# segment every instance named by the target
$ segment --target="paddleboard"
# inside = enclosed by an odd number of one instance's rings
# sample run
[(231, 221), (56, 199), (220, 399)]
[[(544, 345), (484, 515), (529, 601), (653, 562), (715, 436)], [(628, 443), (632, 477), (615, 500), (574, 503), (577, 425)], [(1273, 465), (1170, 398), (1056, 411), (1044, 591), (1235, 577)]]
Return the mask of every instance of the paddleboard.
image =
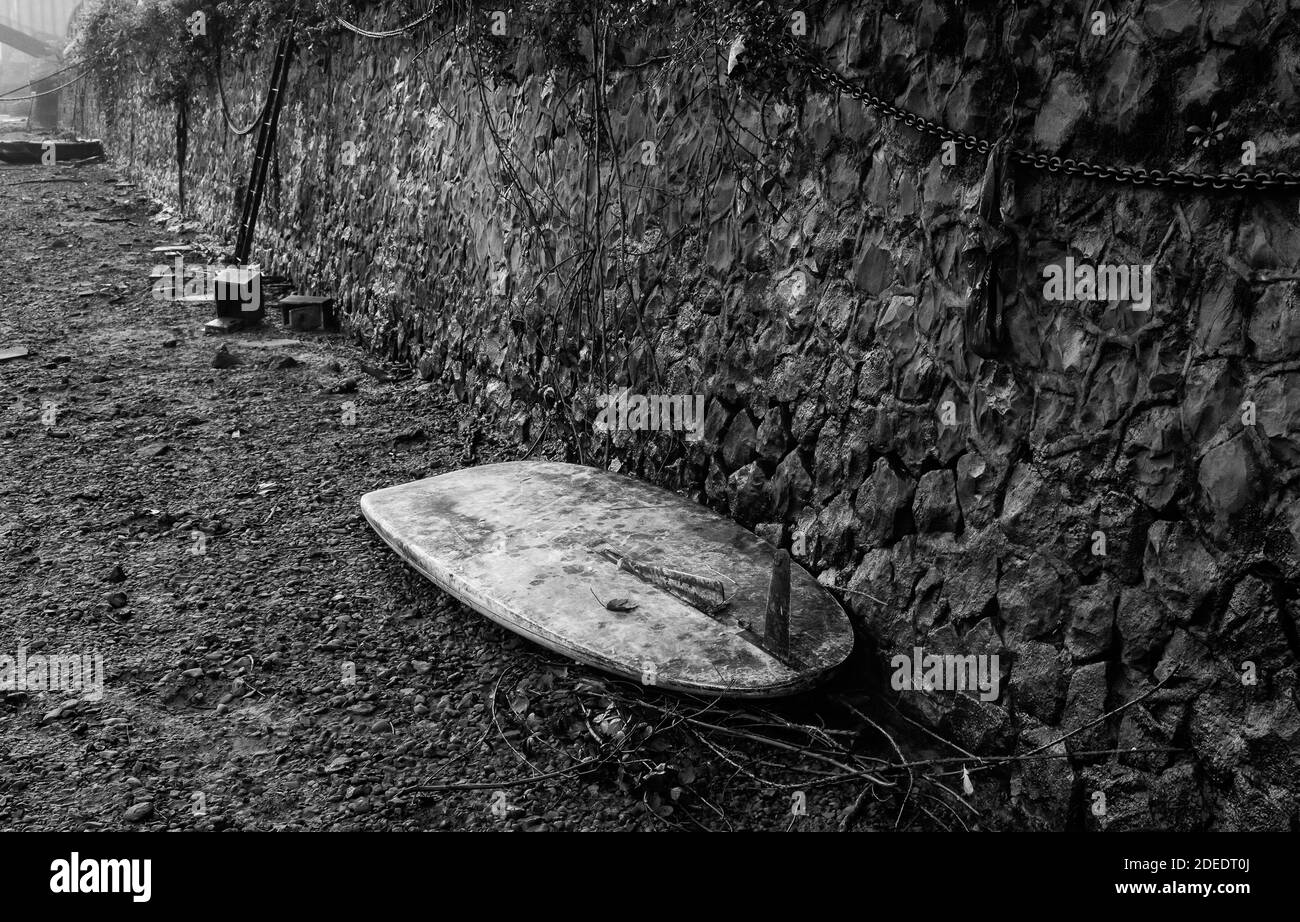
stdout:
[(582, 466), (549, 462), (515, 462), (470, 468), (368, 493), (361, 500), (362, 511), (373, 528), (401, 558), (445, 591), (502, 626), (552, 650), (602, 670), (666, 689), (713, 696), (759, 698), (784, 696), (809, 688), (846, 659), (854, 645), (850, 622), (836, 599), (799, 565), (789, 564), (788, 645), (773, 644), (766, 628), (776, 549), (739, 525), (686, 498), (632, 478)]

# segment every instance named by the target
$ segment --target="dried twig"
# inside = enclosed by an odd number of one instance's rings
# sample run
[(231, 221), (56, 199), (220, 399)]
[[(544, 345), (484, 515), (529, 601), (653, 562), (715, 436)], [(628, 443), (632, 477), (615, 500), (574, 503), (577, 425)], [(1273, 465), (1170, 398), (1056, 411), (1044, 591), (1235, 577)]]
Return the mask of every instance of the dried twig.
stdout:
[(1034, 755), (1052, 747), (1077, 734), (1098, 724), (1144, 700), (1152, 695), (1175, 677), (1179, 670), (1180, 666), (1175, 666), (1168, 675), (1145, 693), (1086, 723), (1027, 753), (1019, 754), (1022, 758)]
[[(899, 757), (900, 763), (906, 763), (906, 758), (894, 737), (872, 719), (843, 697), (837, 699), (842, 705), (868, 724), (886, 739)], [(893, 826), (897, 830), (907, 803), (915, 784), (915, 778), (911, 768), (905, 766), (908, 776), (908, 785)], [(847, 829), (847, 825), (843, 825), (841, 829)], [(845, 822), (852, 818), (848, 817)]]

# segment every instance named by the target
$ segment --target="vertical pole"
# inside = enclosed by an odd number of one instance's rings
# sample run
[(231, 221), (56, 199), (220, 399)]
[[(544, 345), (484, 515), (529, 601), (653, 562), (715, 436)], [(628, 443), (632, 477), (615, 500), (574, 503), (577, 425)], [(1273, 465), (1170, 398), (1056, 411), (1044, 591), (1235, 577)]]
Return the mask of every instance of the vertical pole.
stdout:
[(770, 651), (779, 656), (789, 656), (789, 605), (790, 583), (790, 558), (788, 552), (783, 549), (779, 549), (775, 552), (767, 602), (764, 643)]
[(186, 165), (188, 145), (188, 98), (176, 102), (176, 156), (178, 168), (178, 191), (182, 219), (186, 214)]

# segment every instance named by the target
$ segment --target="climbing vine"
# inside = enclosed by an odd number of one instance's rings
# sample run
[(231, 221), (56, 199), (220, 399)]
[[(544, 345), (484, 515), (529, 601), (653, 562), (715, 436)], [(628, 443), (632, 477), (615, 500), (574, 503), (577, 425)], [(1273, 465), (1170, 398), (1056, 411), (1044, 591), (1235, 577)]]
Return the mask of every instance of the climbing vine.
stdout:
[[(174, 103), (188, 96), (198, 84), (207, 82), (221, 55), (239, 56), (273, 43), (286, 27), (293, 28), (298, 47), (313, 55), (345, 30), (341, 22), (354, 21), (370, 10), (379, 9), (395, 34), (407, 23), (418, 23), (423, 29), (411, 28), (411, 37), (451, 37), (460, 44), (471, 45), (483, 56), (486, 75), (502, 76), (523, 49), (555, 67), (590, 72), (592, 64), (591, 22), (596, 15), (609, 35), (617, 37), (605, 50), (612, 66), (635, 65), (649, 28), (666, 6), (659, 0), (528, 0), (505, 4), (501, 14), (509, 17), (508, 38), (498, 38), (490, 26), (490, 17), (499, 12), (465, 0), (387, 0), (91, 0), (80, 19), (72, 53), (106, 98), (129, 83), (144, 90), (150, 102)], [(693, 11), (714, 21), (742, 12), (753, 21), (772, 15), (769, 3), (722, 0)], [(654, 62), (659, 65), (672, 59), (671, 53)], [(677, 52), (693, 43), (681, 41)]]
[[(579, 454), (593, 398), (625, 386), (654, 391), (699, 387), (701, 381), (664, 381), (660, 352), (681, 347), (673, 302), (689, 298), (690, 266), (707, 265), (718, 280), (759, 265), (774, 160), (790, 145), (791, 115), (767, 107), (789, 88), (781, 68), (740, 68), (728, 79), (762, 98), (772, 124), (754, 122), (717, 78), (726, 73), (730, 23), (743, 11), (755, 50), (761, 48), (761, 25), (780, 21), (771, 3), (734, 1), (671, 5), (651, 0), (522, 0), (506, 5), (504, 29), (490, 7), (462, 1), (366, 3), (349, 0), (261, 0), (217, 3), (201, 0), (98, 0), (84, 20), (76, 51), (107, 101), (138, 93), (177, 112), (177, 152), (182, 177), (190, 101), (215, 85), (218, 68), (274, 42), (291, 25), (306, 68), (326, 59), (341, 39), (373, 42), (373, 56), (390, 73), (395, 61), (412, 68), (431, 47), (457, 57), (487, 130), (469, 143), (487, 146), (495, 166), (482, 171), (514, 213), (507, 253), (511, 280), (495, 310), (507, 312), (498, 367), (473, 369), (485, 356), (449, 355), (447, 365), (459, 391), (474, 392), (469, 375), (495, 376), (505, 366), (529, 379), (512, 383), (527, 404), (558, 406)], [(681, 440), (649, 440), (629, 453), (660, 470), (688, 450)], [(515, 110), (508, 96), (527, 82), (529, 94), (553, 85), (550, 102)], [(541, 116), (528, 137), (514, 121), (522, 110)], [(579, 183), (555, 185), (546, 174), (584, 177)], [(629, 99), (633, 86), (643, 86), (653, 98)]]

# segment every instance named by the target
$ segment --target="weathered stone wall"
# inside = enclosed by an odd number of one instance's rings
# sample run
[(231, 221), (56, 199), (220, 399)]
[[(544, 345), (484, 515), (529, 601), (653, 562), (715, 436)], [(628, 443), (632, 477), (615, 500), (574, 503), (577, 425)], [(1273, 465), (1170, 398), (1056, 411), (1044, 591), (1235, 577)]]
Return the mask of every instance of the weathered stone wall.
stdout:
[[(1294, 828), (1298, 801), (1297, 624), (1290, 609), (1300, 535), (1300, 325), (1295, 264), (1300, 240), (1295, 195), (1134, 188), (1019, 169), (1003, 211), (1006, 332), (988, 359), (972, 350), (968, 259), (985, 158), (961, 148), (952, 164), (938, 141), (806, 85), (765, 98), (725, 80), (725, 54), (697, 69), (656, 67), (653, 55), (692, 30), (681, 18), (643, 34), (612, 36), (603, 81), (610, 120), (597, 134), (594, 84), (519, 52), (511, 80), (480, 90), (467, 56), (435, 46), (411, 67), (419, 42), (344, 40), (305, 55), (295, 70), (258, 246), (272, 268), (340, 296), (355, 334), (536, 433), (552, 391), (562, 402), (554, 429), (604, 461), (607, 437), (590, 433), (591, 399), (624, 383), (641, 392), (708, 395), (706, 438), (696, 445), (658, 433), (618, 434), (608, 455), (645, 477), (686, 489), (785, 542), (828, 584), (840, 587), (885, 674), (895, 652), (999, 653), (1004, 682), (997, 702), (941, 694), (901, 696), (953, 739), (979, 751), (1030, 751), (1086, 726), (1063, 742), (1075, 759), (1023, 762), (1007, 794), (1031, 826)], [(1249, 140), (1262, 170), (1297, 167), (1300, 31), (1286, 0), (1160, 0), (1102, 5), (1106, 34), (1093, 34), (1092, 3), (925, 3), (808, 6), (809, 36), (838, 68), (921, 115), (992, 139), (1007, 130), (1018, 147), (1127, 166), (1236, 171)], [(188, 172), (194, 214), (232, 231), (252, 145), (225, 130), (214, 91), (192, 101)], [(1122, 301), (1069, 303), (1045, 299), (1043, 268), (1066, 261), (1155, 267), (1150, 311)], [(174, 192), (174, 116), (123, 103), (104, 130), (119, 160), (129, 157), (155, 190)], [(250, 119), (269, 70), (269, 55), (226, 75), (239, 118)], [(756, 75), (783, 84), (783, 67), (741, 58)], [(1164, 683), (1139, 704), (1093, 726), (1094, 719)]]

